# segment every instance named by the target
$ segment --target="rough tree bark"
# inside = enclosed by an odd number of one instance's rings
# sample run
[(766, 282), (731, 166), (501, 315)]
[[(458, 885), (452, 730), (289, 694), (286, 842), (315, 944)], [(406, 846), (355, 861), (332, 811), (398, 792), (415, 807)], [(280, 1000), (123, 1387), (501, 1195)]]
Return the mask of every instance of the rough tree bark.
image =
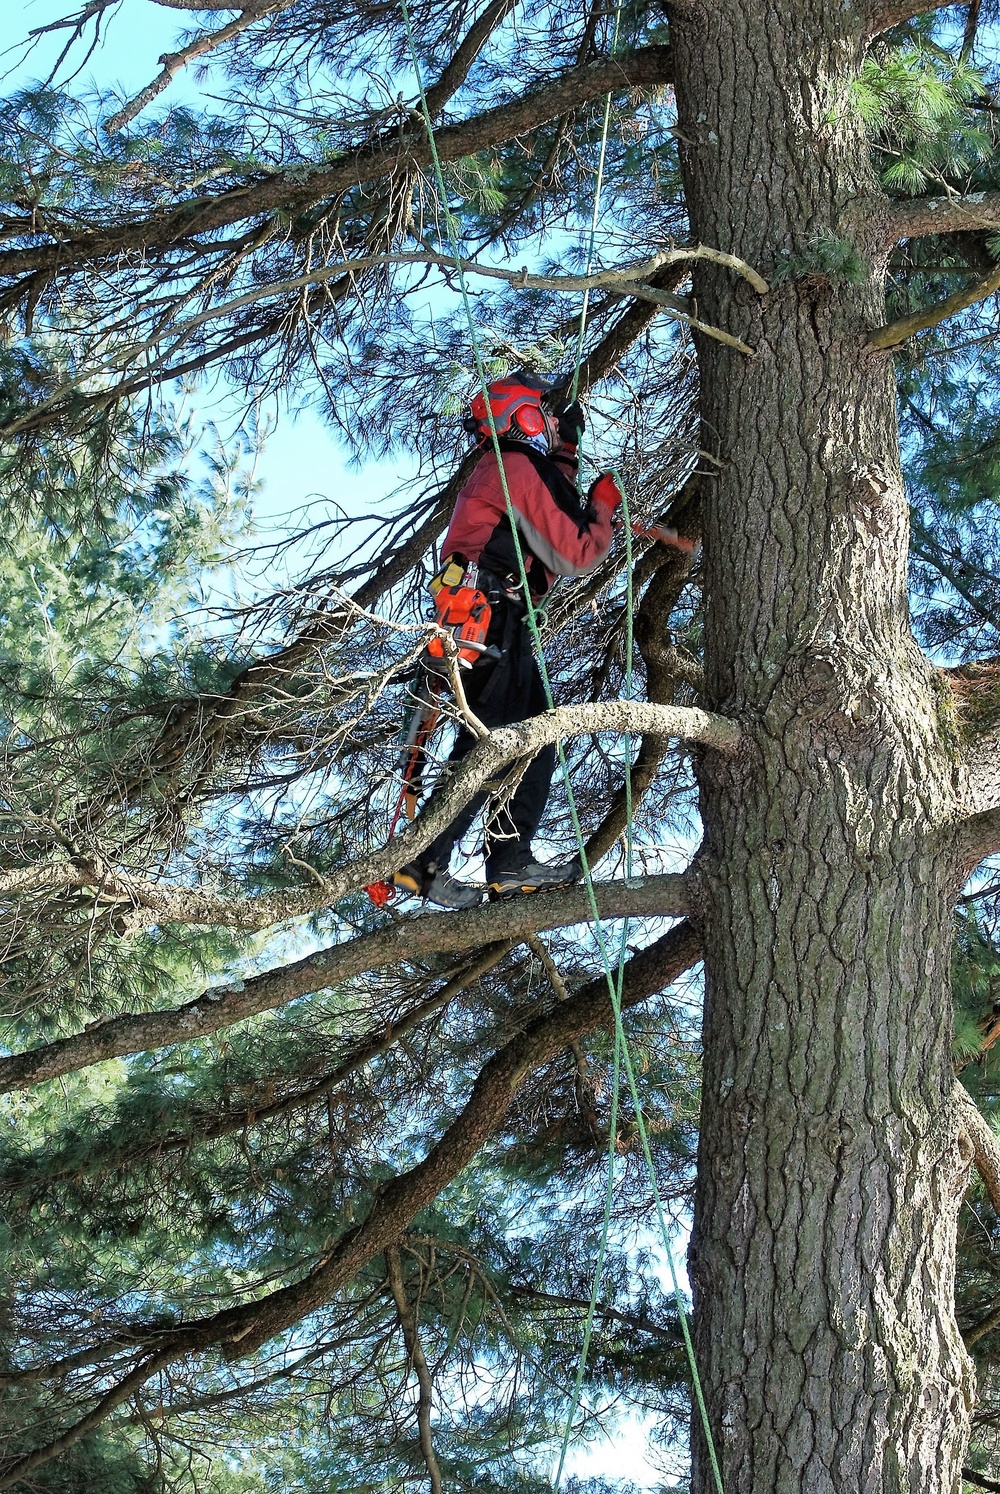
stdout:
[[(954, 825), (963, 811), (954, 732), (933, 671), (910, 637), (906, 602), (907, 516), (899, 463), (892, 359), (866, 346), (868, 329), (884, 322), (885, 203), (850, 95), (870, 30), (858, 0), (714, 0), (678, 11), (671, 32), (691, 237), (742, 256), (778, 285), (766, 299), (708, 264), (695, 271), (699, 313), (757, 348), (752, 362), (701, 339), (702, 443), (725, 463), (704, 495), (708, 704), (743, 722), (747, 745), (736, 763), (705, 755), (701, 771), (705, 839), (700, 869), (706, 972), (704, 1104), (692, 1263), (699, 1358), (727, 1494), (951, 1494), (958, 1489), (974, 1378), (952, 1314), (955, 1224), (969, 1156), (950, 1102), (950, 917), (958, 875)], [(829, 277), (814, 265), (824, 239), (851, 244), (865, 270), (862, 277)], [(695, 1491), (713, 1489), (705, 1446), (695, 1426)]]

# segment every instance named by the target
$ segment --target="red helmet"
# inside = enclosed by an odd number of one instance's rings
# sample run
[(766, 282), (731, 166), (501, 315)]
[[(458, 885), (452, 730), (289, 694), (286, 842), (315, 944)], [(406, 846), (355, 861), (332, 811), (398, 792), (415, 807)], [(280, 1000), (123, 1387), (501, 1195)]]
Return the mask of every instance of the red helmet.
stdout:
[(493, 425), (498, 436), (506, 435), (515, 438), (532, 438), (545, 434), (546, 424), (543, 412), (543, 402), (554, 386), (551, 382), (532, 374), (519, 371), (489, 384), (486, 391), (490, 405), (481, 390), (471, 401), (471, 425), (479, 435), (488, 438), (492, 433), (489, 416), (492, 415)]

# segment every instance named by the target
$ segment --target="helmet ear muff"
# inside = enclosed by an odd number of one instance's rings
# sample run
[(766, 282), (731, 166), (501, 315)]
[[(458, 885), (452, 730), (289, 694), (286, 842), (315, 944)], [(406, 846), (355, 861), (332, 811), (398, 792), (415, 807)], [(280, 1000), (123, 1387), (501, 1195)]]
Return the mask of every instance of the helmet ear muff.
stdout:
[(515, 438), (534, 439), (546, 433), (547, 426), (541, 403), (552, 387), (548, 382), (530, 374), (519, 373), (493, 382), (474, 396), (470, 404), (471, 418), (475, 432), (484, 440), (494, 431), (501, 436), (509, 434)]
[(545, 432), (545, 420), (541, 409), (535, 405), (529, 404), (520, 407), (513, 412), (512, 423), (518, 427), (522, 434), (528, 437), (535, 437)]

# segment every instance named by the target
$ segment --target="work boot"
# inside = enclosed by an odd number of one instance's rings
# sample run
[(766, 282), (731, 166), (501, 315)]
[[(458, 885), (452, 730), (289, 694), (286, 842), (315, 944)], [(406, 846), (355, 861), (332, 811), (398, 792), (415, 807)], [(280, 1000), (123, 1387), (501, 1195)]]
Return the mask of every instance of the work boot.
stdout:
[(482, 900), (484, 887), (464, 883), (451, 876), (446, 870), (430, 870), (417, 860), (398, 869), (394, 875), (394, 885), (411, 895), (421, 897), (443, 908), (454, 910), (460, 910), (477, 906)]
[(558, 865), (546, 865), (533, 861), (530, 856), (514, 858), (506, 864), (499, 860), (488, 867), (487, 880), (489, 897), (494, 900), (519, 895), (551, 890), (571, 886), (584, 876), (583, 868), (579, 858)]

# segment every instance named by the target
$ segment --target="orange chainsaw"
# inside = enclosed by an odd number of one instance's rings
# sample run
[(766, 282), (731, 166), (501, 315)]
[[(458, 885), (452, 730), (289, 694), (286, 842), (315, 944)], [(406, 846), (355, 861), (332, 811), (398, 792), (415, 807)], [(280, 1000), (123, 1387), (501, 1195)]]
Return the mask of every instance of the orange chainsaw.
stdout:
[(689, 554), (694, 554), (697, 548), (696, 543), (681, 536), (675, 528), (657, 524), (645, 525), (637, 521), (632, 523), (631, 528), (633, 534), (638, 537), (643, 537), (664, 543)]
[[(499, 657), (499, 650), (487, 646), (486, 639), (492, 615), (492, 607), (488, 597), (478, 586), (479, 572), (475, 563), (466, 567), (450, 557), (442, 569), (431, 581), (430, 589), (434, 598), (438, 627), (452, 635), (459, 667), (467, 670), (487, 657)], [(428, 666), (436, 673), (440, 673), (447, 657), (447, 640), (437, 635), (427, 645)]]

